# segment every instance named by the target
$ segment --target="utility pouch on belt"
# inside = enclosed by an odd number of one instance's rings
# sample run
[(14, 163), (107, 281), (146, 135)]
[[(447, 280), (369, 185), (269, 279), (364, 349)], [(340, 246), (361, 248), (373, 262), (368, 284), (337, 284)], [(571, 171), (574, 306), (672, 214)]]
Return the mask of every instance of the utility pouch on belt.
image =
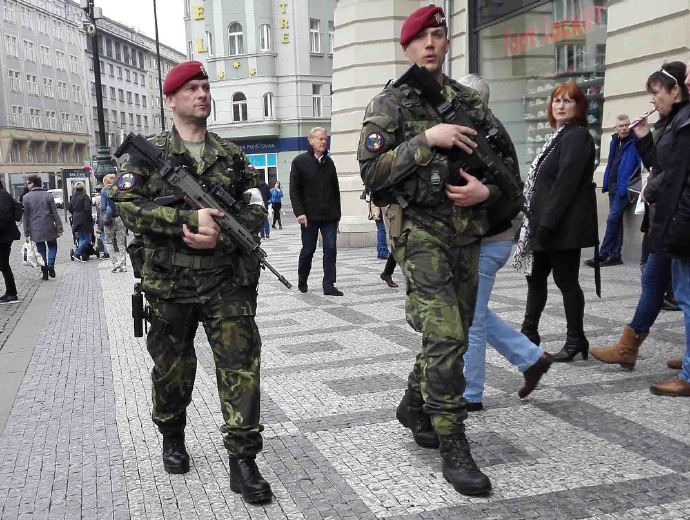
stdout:
[(129, 254), (134, 276), (140, 279), (144, 263), (144, 243), (139, 237), (135, 235), (134, 239), (128, 244), (126, 249), (128, 254)]
[(397, 204), (391, 204), (386, 208), (385, 217), (388, 223), (388, 228), (389, 236), (392, 240), (398, 237), (402, 234), (403, 228), (403, 222), (402, 207)]

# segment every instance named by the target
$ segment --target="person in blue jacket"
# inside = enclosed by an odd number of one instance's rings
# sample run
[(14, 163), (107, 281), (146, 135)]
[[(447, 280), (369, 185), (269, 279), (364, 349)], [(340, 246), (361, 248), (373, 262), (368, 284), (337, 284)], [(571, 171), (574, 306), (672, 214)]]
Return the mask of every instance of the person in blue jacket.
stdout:
[[(627, 188), (631, 176), (640, 166), (641, 160), (635, 146), (635, 136), (630, 130), (630, 119), (626, 114), (617, 115), (615, 126), (615, 133), (612, 137), (606, 170), (604, 175), (602, 192), (609, 194), (609, 202), (610, 208), (605, 235), (600, 250), (599, 256), (600, 266), (618, 265), (622, 264), (623, 228), (623, 218), (626, 210), (630, 204)], [(595, 258), (584, 261), (587, 266), (594, 267)]]

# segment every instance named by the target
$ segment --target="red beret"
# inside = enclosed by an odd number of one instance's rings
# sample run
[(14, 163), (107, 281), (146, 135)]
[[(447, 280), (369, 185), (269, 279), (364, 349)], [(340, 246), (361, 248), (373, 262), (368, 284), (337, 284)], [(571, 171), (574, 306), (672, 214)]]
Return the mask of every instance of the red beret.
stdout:
[(401, 29), (400, 40), (401, 46), (405, 47), (422, 31), (431, 27), (446, 27), (446, 20), (444, 12), (442, 8), (433, 5), (429, 5), (418, 9), (408, 16)]
[(174, 94), (178, 90), (188, 81), (195, 79), (208, 79), (208, 75), (202, 63), (195, 61), (187, 61), (179, 64), (170, 69), (163, 83), (163, 94), (166, 95)]

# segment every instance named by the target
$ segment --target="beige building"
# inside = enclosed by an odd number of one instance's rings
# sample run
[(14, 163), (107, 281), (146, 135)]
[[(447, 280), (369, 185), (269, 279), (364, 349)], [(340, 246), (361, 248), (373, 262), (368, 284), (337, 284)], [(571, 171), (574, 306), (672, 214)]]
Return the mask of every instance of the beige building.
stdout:
[[(649, 110), (649, 97), (644, 88), (646, 77), (664, 62), (689, 59), (690, 0), (518, 0), (507, 2), (488, 0), (449, 0), (434, 2), (446, 10), (450, 31), (451, 47), (445, 70), (451, 77), (458, 78), (469, 72), (476, 72), (491, 81), (491, 107), (509, 130), (517, 148), (524, 177), (531, 161), (550, 131), (545, 115), (548, 94), (558, 81), (574, 80), (586, 91), (589, 102), (588, 119), (601, 161), (595, 179), (600, 184), (606, 163), (613, 121), (618, 113), (637, 115)], [(355, 155), (364, 111), (369, 101), (389, 80), (401, 74), (408, 65), (398, 42), (401, 25), (410, 12), (431, 2), (414, 0), (337, 0), (335, 15), (335, 46), (333, 69), (332, 152), (339, 173), (343, 205), (340, 240), (345, 244), (358, 246), (375, 244), (375, 227), (367, 218), (367, 209), (360, 197), (363, 188)], [(624, 254), (630, 260), (639, 258), (639, 218), (629, 214)], [(608, 211), (607, 198), (600, 196), (600, 234), (602, 238)]]

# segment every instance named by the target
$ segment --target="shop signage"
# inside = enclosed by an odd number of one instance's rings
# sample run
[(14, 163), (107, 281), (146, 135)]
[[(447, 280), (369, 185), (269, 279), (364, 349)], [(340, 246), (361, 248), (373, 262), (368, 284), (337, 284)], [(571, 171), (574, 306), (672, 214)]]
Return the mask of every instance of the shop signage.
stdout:
[(281, 42), (284, 44), (289, 43), (289, 30), (288, 32), (289, 25), (289, 21), (286, 17), (288, 5), (286, 2), (281, 2), (279, 5), (281, 12), (282, 17), (280, 21), (281, 33)]
[(546, 45), (555, 44), (565, 41), (583, 39), (586, 33), (600, 24), (596, 23), (600, 20), (607, 7), (595, 6), (585, 10), (581, 20), (565, 20), (553, 21), (545, 17), (542, 24), (532, 23), (526, 31), (518, 32), (508, 29), (504, 31), (504, 57), (512, 57)]

